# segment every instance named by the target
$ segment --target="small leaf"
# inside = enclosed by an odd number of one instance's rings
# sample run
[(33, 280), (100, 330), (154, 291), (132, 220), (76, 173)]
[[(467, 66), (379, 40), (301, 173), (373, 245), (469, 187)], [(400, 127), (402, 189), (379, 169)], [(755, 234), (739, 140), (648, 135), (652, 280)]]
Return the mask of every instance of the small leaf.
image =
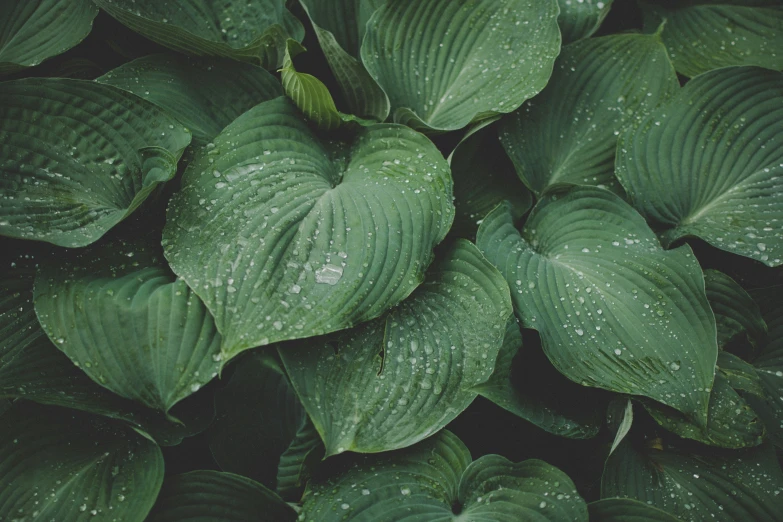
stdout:
[(619, 405), (625, 402), (624, 407), (622, 407), (622, 412), (619, 417), (619, 422), (613, 442), (608, 455), (611, 455), (630, 431), (633, 423), (633, 402), (629, 398), (625, 401), (616, 401), (612, 403)]
[(753, 366), (734, 355), (725, 351), (720, 351), (718, 358), (718, 373), (722, 374), (727, 380), (730, 386), (736, 390), (746, 392), (762, 398), (765, 394), (758, 374)]
[(723, 347), (739, 333), (744, 332), (755, 342), (760, 342), (766, 334), (767, 328), (758, 306), (744, 289), (730, 277), (716, 270), (705, 270), (706, 294), (715, 315), (718, 331), (718, 347)]
[(564, 45), (592, 36), (598, 29), (610, 10), (613, 0), (583, 0), (579, 1), (569, 0), (558, 0), (560, 11), (558, 22), (561, 32)]

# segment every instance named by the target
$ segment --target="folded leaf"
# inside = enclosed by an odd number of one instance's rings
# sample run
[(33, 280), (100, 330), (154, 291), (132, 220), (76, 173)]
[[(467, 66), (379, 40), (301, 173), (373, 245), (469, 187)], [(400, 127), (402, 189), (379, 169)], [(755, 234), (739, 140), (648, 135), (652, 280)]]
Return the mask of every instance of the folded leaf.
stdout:
[(596, 501), (588, 504), (588, 508), (591, 522), (680, 522), (680, 520), (666, 512), (641, 502), (634, 500), (622, 498), (609, 498)]
[(764, 391), (761, 385), (760, 377), (753, 366), (734, 355), (725, 351), (720, 351), (718, 358), (718, 373), (722, 374), (728, 381), (731, 387), (738, 391), (746, 392), (760, 397), (764, 397)]
[(766, 335), (767, 327), (762, 317), (758, 306), (743, 288), (729, 276), (716, 270), (705, 270), (706, 294), (716, 318), (718, 337), (718, 346), (723, 347), (740, 332), (745, 332), (755, 342), (760, 342)]
[(589, 37), (597, 31), (603, 21), (609, 13), (613, 0), (558, 0), (560, 11), (558, 22), (561, 32), (564, 45)]

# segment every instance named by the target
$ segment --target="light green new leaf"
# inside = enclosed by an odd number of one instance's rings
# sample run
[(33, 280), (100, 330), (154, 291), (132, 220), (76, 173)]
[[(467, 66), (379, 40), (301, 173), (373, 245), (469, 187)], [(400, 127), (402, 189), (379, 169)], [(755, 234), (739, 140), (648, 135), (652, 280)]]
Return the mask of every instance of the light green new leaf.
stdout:
[(298, 501), (301, 497), (308, 470), (306, 464), (308, 457), (317, 453), (321, 441), (279, 362), (269, 355), (253, 352), (237, 362), (237, 368), (226, 386), (216, 394), (215, 400), (217, 416), (209, 443), (212, 455), (223, 470), (249, 477), (277, 491), (285, 500)]
[(597, 31), (603, 21), (609, 13), (613, 0), (558, 0), (560, 11), (558, 22), (561, 32), (564, 45), (589, 37)]
[(491, 262), (500, 269), (511, 287), (516, 312), (525, 327), (540, 331), (545, 352), (556, 368), (568, 378), (578, 383), (623, 393), (650, 397), (681, 411), (701, 425), (706, 424), (708, 402), (717, 358), (716, 329), (714, 317), (706, 299), (702, 271), (688, 246), (665, 252), (643, 218), (617, 196), (606, 190), (588, 187), (572, 187), (557, 193), (550, 191), (533, 209), (521, 233), (515, 228), (507, 205), (500, 206), (485, 219), (478, 231), (477, 244)]
[(37, 65), (47, 59), (60, 54), (73, 47), (83, 40), (89, 33), (98, 10), (91, 0), (3, 0), (0, 4), (0, 75), (9, 73)]
[(40, 406), (29, 403), (18, 403), (3, 415), (0, 424), (0, 520), (14, 521), (33, 520), (84, 522), (99, 520), (122, 520), (126, 522), (142, 522), (151, 508), (163, 482), (164, 468), (163, 456), (154, 442), (119, 424), (72, 410)]
[(177, 162), (191, 138), (190, 133), (175, 120), (150, 103), (120, 89), (88, 81), (64, 79), (31, 79), (0, 83), (0, 229), (0, 235), (46, 241), (60, 246), (77, 247), (92, 243), (133, 212), (158, 185), (171, 179), (176, 172)]
[(448, 166), (438, 150), (422, 135), (399, 125), (375, 125), (360, 129), (350, 143), (320, 142), (291, 102), (282, 97), (259, 105), (242, 115), (214, 140), (215, 150), (198, 155), (183, 176), (183, 189), (171, 199), (164, 234), (165, 253), (172, 267), (207, 304), (224, 339), (224, 361), (247, 349), (288, 339), (304, 338), (336, 331), (377, 317), (409, 295), (420, 282), (431, 260), (433, 247), (443, 239), (453, 220), (452, 183)]
[(735, 281), (731, 277), (716, 270), (704, 270), (707, 297), (716, 318), (718, 337), (718, 346), (723, 347), (740, 332), (746, 332), (749, 338), (755, 342), (761, 341), (766, 334), (767, 328), (758, 306), (744, 289)]
[(282, 61), (286, 39), (291, 38), (301, 41), (304, 36), (304, 27), (286, 8), (286, 0), (226, 0), (219, 2), (211, 0), (92, 0), (113, 17), (132, 30), (158, 43), (176, 51), (199, 56), (215, 56), (259, 63), (267, 68), (277, 67)]
[(322, 50), (339, 85), (349, 112), (363, 118), (383, 121), (387, 118), (390, 109), (388, 97), (369, 74), (360, 60), (360, 50), (367, 22), (371, 15), (386, 0), (299, 0), (309, 17)]
[(635, 449), (629, 442), (625, 442), (607, 460), (602, 478), (601, 491), (602, 497), (619, 497), (632, 498), (666, 511), (687, 522), (709, 520), (724, 522), (748, 521), (761, 522), (777, 522), (783, 509), (783, 478), (772, 446), (768, 444), (748, 450), (705, 450), (701, 452), (675, 450)]
[(559, 522), (586, 522), (588, 517), (586, 505), (568, 476), (556, 468), (536, 459), (515, 464), (497, 455), (487, 455), (471, 463), (470, 453), (463, 443), (447, 430), (408, 449), (376, 456), (363, 456), (346, 463), (323, 480), (309, 483), (299, 522), (328, 522), (345, 520), (383, 522), (450, 522), (479, 520), (489, 522), (529, 520)]
[(628, 434), (633, 424), (633, 403), (630, 399), (622, 398), (618, 398), (610, 402), (607, 412), (607, 423), (611, 430), (615, 432), (615, 436), (608, 455), (611, 455)]
[(746, 392), (760, 397), (764, 397), (764, 392), (760, 378), (754, 367), (733, 354), (725, 351), (720, 351), (718, 358), (718, 373), (722, 374), (727, 380), (730, 386), (736, 390)]
[(588, 508), (591, 522), (680, 522), (679, 519), (666, 512), (641, 502), (635, 500), (624, 498), (608, 498), (589, 503)]
[(746, 65), (755, 65), (777, 70), (783, 69), (783, 7), (779, 0), (646, 0), (641, 3), (644, 14), (645, 30), (654, 31), (665, 21), (662, 36), (678, 72), (686, 76), (692, 77), (710, 70), (729, 66)]
[(492, 373), (512, 308), (508, 287), (502, 277), (473, 244), (465, 240), (460, 240), (428, 273), (425, 283), (397, 307), (383, 317), (352, 330), (318, 340), (309, 339), (278, 349), (297, 392), (326, 446), (327, 455), (350, 451), (374, 453), (410, 446), (439, 430), (469, 406), (478, 394), (471, 388), (486, 381)]
[(510, 112), (543, 89), (550, 77), (554, 61), (560, 49), (560, 33), (557, 24), (558, 6), (556, 0), (478, 0), (470, 2), (456, 2), (452, 0), (390, 0), (378, 9), (369, 20), (361, 51), (362, 60), (371, 76), (377, 81), (389, 97), (394, 121), (426, 130), (439, 131), (455, 130), (494, 115)]
[(771, 266), (783, 264), (783, 115), (783, 74), (754, 67), (732, 67), (706, 73), (691, 80), (670, 103), (654, 111), (641, 124), (622, 135), (618, 143), (616, 174), (635, 206), (645, 217), (666, 227), (661, 239), (666, 246), (685, 236), (696, 236), (723, 250), (755, 259)]
[(515, 165), (518, 175), (529, 188), (539, 195), (552, 185), (566, 183), (607, 187), (616, 192), (622, 191), (614, 175), (614, 164), (617, 139), (620, 132), (639, 123), (643, 117), (680, 90), (676, 74), (668, 59), (666, 50), (657, 35), (624, 34), (584, 40), (565, 47), (556, 62), (552, 78), (540, 95), (528, 101), (519, 109), (500, 123), (499, 133), (502, 144)]
[(175, 278), (166, 267), (161, 255), (147, 245), (115, 242), (100, 245), (51, 260), (40, 267), (35, 282), (35, 310), (44, 330), (53, 342), (92, 379), (120, 396), (137, 401), (151, 408), (165, 412), (217, 375), (219, 369), (221, 338), (207, 309), (183, 281)]
[(233, 474), (204, 470), (167, 477), (156, 503), (146, 522), (293, 522), (296, 518), (296, 512), (274, 493), (262, 485), (248, 478)]
[(257, 104), (284, 95), (279, 81), (263, 68), (249, 64), (227, 60), (192, 58), (171, 53), (145, 56), (116, 68), (96, 80), (129, 91), (157, 105), (186, 125), (192, 132), (194, 145), (205, 145), (213, 139), (232, 121)]

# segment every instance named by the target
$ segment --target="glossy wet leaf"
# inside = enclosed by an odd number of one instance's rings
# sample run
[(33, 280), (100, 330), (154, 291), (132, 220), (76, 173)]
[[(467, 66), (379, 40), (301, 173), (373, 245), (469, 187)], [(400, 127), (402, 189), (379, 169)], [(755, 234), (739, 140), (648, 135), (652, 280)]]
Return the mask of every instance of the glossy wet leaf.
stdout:
[(2, 416), (0, 427), (0, 516), (4, 520), (50, 520), (78, 522), (115, 518), (130, 522), (142, 522), (152, 506), (163, 482), (164, 466), (161, 451), (154, 443), (133, 430), (118, 423), (72, 410), (40, 406), (29, 403), (18, 403)]
[(523, 182), (538, 195), (558, 182), (607, 187), (617, 192), (621, 191), (614, 175), (614, 164), (617, 139), (620, 132), (636, 124), (648, 113), (675, 94), (679, 89), (676, 73), (668, 59), (666, 49), (657, 35), (623, 34), (590, 39), (564, 47), (556, 62), (551, 81), (542, 92), (500, 123), (499, 134), (502, 143)]
[(96, 81), (118, 87), (144, 98), (160, 107), (183, 123), (193, 134), (193, 142), (197, 145), (205, 145), (213, 139), (232, 121), (257, 104), (283, 95), (283, 90), (278, 80), (263, 68), (249, 64), (227, 60), (184, 57), (173, 53), (145, 56), (120, 66), (100, 77)]
[(408, 296), (420, 282), (432, 258), (432, 248), (443, 239), (453, 219), (452, 182), (446, 162), (435, 147), (424, 136), (398, 125), (376, 125), (361, 129), (349, 143), (322, 142), (312, 132), (289, 100), (281, 98), (255, 106), (230, 125), (214, 140), (215, 148), (198, 155), (183, 176), (183, 188), (170, 202), (164, 236), (165, 251), (172, 268), (204, 300), (222, 334), (224, 361), (249, 348), (274, 342), (329, 333), (376, 317)]
[(780, 224), (783, 219), (783, 80), (783, 74), (754, 67), (730, 67), (703, 74), (689, 82), (671, 102), (653, 112), (637, 127), (626, 132), (619, 140), (616, 173), (634, 205), (646, 218), (663, 226), (662, 241), (667, 245), (687, 236), (696, 236), (723, 250), (755, 259), (771, 266), (783, 264), (783, 237)]
[(424, 283), (407, 299), (383, 317), (352, 330), (326, 338), (304, 340), (290, 346), (282, 346), (279, 351), (297, 392), (325, 443), (327, 455), (350, 451), (373, 453), (410, 446), (442, 428), (470, 405), (478, 394), (472, 388), (490, 378), (504, 336), (506, 323), (512, 311), (508, 288), (502, 277), (471, 242), (461, 240), (430, 269)]
[(514, 520), (567, 521), (587, 521), (587, 508), (571, 480), (560, 470), (540, 460), (530, 460), (515, 464), (497, 455), (487, 455), (473, 462), (467, 448), (457, 437), (447, 431), (443, 432), (410, 448), (377, 456), (358, 457), (333, 470), (329, 477), (309, 484), (303, 503), (303, 510), (299, 520), (303, 522), (328, 522), (340, 520), (370, 520), (378, 522), (442, 522), (462, 520), (480, 520), (490, 522)]
[(716, 318), (718, 330), (718, 343), (721, 347), (725, 345), (741, 332), (745, 332), (756, 343), (765, 337), (767, 328), (758, 306), (744, 289), (729, 276), (716, 270), (705, 270), (705, 280), (707, 296)]
[(563, 45), (589, 37), (596, 32), (610, 11), (613, 0), (557, 0), (561, 11), (558, 19), (563, 41)]
[(726, 351), (720, 351), (718, 358), (718, 372), (722, 374), (728, 381), (731, 387), (738, 391), (746, 392), (760, 397), (764, 397), (764, 392), (759, 375), (751, 364), (744, 361), (738, 357)]
[(362, 61), (371, 75), (389, 96), (393, 120), (426, 130), (439, 131), (456, 130), (489, 116), (511, 112), (542, 89), (550, 77), (554, 60), (560, 49), (560, 38), (557, 23), (558, 6), (556, 0), (482, 0), (466, 3), (447, 0), (391, 0), (379, 8), (369, 20), (361, 51)]
[(718, 351), (714, 318), (706, 299), (702, 272), (689, 247), (665, 251), (642, 218), (620, 198), (605, 190), (586, 187), (573, 187), (543, 197), (534, 208), (521, 232), (514, 227), (507, 205), (500, 206), (483, 221), (477, 236), (477, 245), (504, 275), (511, 287), (515, 310), (523, 326), (540, 331), (545, 353), (560, 372), (575, 382), (617, 392), (650, 397), (681, 411), (700, 424), (706, 423), (708, 401)]
[(679, 519), (664, 511), (641, 502), (634, 500), (623, 498), (607, 498), (601, 500), (592, 502), (588, 504), (588, 508), (591, 522), (679, 522)]
[(161, 184), (171, 179), (176, 172), (177, 162), (191, 138), (190, 133), (175, 120), (150, 103), (119, 89), (88, 81), (64, 79), (24, 79), (0, 83), (0, 202), (0, 235), (45, 241), (61, 246), (78, 247), (92, 243), (129, 215)]

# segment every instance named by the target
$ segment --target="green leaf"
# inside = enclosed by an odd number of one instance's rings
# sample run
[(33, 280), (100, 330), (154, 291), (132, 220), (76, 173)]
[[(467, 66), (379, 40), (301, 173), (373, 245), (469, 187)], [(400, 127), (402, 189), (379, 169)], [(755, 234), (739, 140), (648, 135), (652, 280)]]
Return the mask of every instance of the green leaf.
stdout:
[(104, 519), (115, 519), (130, 522), (142, 522), (151, 508), (163, 482), (164, 464), (160, 449), (150, 440), (119, 424), (71, 410), (19, 403), (3, 415), (0, 425), (0, 519), (9, 521), (32, 520), (83, 522)]
[(191, 58), (171, 53), (146, 56), (125, 64), (100, 77), (96, 81), (118, 87), (148, 100), (175, 117), (192, 131), (194, 145), (205, 145), (213, 139), (232, 121), (257, 104), (283, 95), (283, 90), (278, 80), (264, 69), (250, 64), (226, 60)]
[(309, 17), (320, 45), (330, 67), (339, 85), (349, 112), (363, 118), (383, 121), (387, 118), (390, 109), (388, 97), (369, 74), (360, 60), (360, 49), (367, 21), (371, 15), (386, 0), (299, 0)]
[(330, 522), (340, 520), (384, 522), (437, 522), (479, 520), (490, 522), (519, 520), (587, 522), (587, 508), (571, 480), (561, 471), (541, 461), (529, 460), (515, 465), (499, 455), (487, 455), (471, 463), (470, 453), (461, 441), (447, 430), (408, 449), (381, 455), (358, 457), (351, 462), (346, 462), (321, 481), (309, 483), (299, 521), (306, 522)]
[(662, 240), (666, 246), (685, 236), (697, 236), (718, 248), (758, 260), (770, 266), (783, 264), (783, 238), (779, 225), (783, 217), (783, 74), (754, 67), (724, 68), (703, 74), (689, 82), (671, 102), (653, 112), (638, 126), (622, 135), (618, 143), (616, 174), (637, 209), (648, 219), (663, 225)]
[(167, 477), (154, 508), (146, 521), (151, 522), (283, 522), (296, 520), (296, 512), (274, 493), (255, 481), (235, 474), (204, 470)]
[(94, 381), (123, 397), (140, 402), (148, 407), (165, 412), (217, 375), (219, 369), (221, 338), (206, 307), (185, 283), (172, 275), (155, 249), (140, 243), (113, 242), (74, 252), (41, 265), (35, 283), (35, 309), (42, 326), (51, 340)]
[(544, 88), (551, 74), (554, 60), (560, 50), (560, 38), (557, 23), (558, 8), (556, 0), (478, 0), (467, 3), (448, 0), (391, 0), (379, 8), (369, 20), (361, 51), (362, 60), (371, 76), (378, 82), (390, 99), (394, 121), (426, 130), (441, 131), (456, 130), (493, 115), (511, 112)]
[(308, 470), (305, 464), (309, 455), (320, 447), (320, 439), (279, 362), (269, 355), (253, 352), (238, 361), (235, 371), (227, 385), (216, 394), (217, 419), (211, 434), (209, 445), (215, 460), (223, 470), (246, 476), (276, 490), (285, 499), (295, 501), (300, 500)]
[(668, 59), (666, 50), (657, 35), (621, 34), (586, 40), (564, 47), (556, 62), (551, 80), (542, 92), (500, 123), (499, 133), (502, 144), (515, 165), (519, 177), (535, 193), (540, 195), (558, 182), (607, 187), (617, 192), (621, 190), (613, 172), (617, 139), (621, 131), (633, 126), (660, 104), (674, 95), (680, 89), (676, 74)]
[(500, 206), (485, 219), (478, 231), (477, 244), (491, 262), (500, 269), (511, 287), (516, 312), (525, 327), (540, 331), (545, 353), (560, 372), (575, 382), (622, 393), (647, 396), (680, 410), (701, 425), (706, 424), (708, 401), (718, 352), (714, 317), (705, 297), (702, 271), (688, 246), (665, 252), (643, 218), (618, 197), (606, 190), (587, 187), (572, 187), (556, 193), (550, 191), (533, 209), (521, 233), (515, 228), (507, 205)]
[(633, 402), (629, 399), (620, 399), (618, 398), (610, 403), (608, 413), (611, 426), (616, 424), (616, 431), (614, 439), (609, 452), (610, 456), (628, 434), (633, 424)]
[(151, 104), (119, 89), (87, 81), (64, 79), (30, 79), (0, 83), (0, 197), (0, 235), (46, 241), (60, 246), (77, 247), (92, 243), (133, 212), (157, 186), (175, 176), (178, 160), (191, 138), (190, 133), (176, 121)]
[(588, 508), (591, 522), (679, 522), (679, 519), (666, 512), (641, 502), (635, 500), (622, 498), (609, 498), (589, 503)]
[(783, 510), (783, 477), (770, 444), (747, 450), (676, 450), (636, 449), (626, 441), (607, 460), (602, 479), (601, 491), (602, 497), (622, 497), (635, 499), (666, 511), (686, 521), (713, 520), (731, 522), (743, 520), (763, 522), (779, 520), (779, 515)]
[(644, 14), (645, 30), (654, 31), (665, 21), (662, 36), (678, 72), (689, 78), (710, 70), (729, 66), (746, 65), (755, 65), (777, 70), (783, 69), (783, 7), (778, 0), (647, 0), (641, 3)]
[(301, 41), (304, 36), (304, 27), (286, 8), (284, 0), (227, 0), (220, 2), (205, 0), (94, 0), (102, 9), (132, 30), (158, 43), (176, 51), (199, 56), (214, 56), (258, 63), (268, 68), (277, 67), (282, 61), (285, 44), (288, 37)]
[(716, 270), (704, 270), (706, 294), (716, 318), (718, 333), (718, 344), (721, 348), (741, 332), (746, 332), (749, 338), (757, 342), (761, 341), (766, 334), (767, 328), (758, 306), (748, 293), (736, 282), (729, 276)]
[(60, 54), (81, 42), (89, 33), (98, 10), (91, 0), (70, 0), (65, 2), (58, 0), (4, 0), (0, 5), (0, 75), (13, 72), (37, 65), (47, 59)]
[(720, 351), (718, 358), (718, 373), (722, 374), (728, 381), (729, 385), (736, 390), (745, 392), (762, 397), (764, 396), (764, 391), (762, 387), (760, 378), (753, 366), (734, 355), (725, 351)]
[(165, 253), (172, 267), (207, 304), (224, 339), (224, 361), (249, 348), (285, 340), (325, 334), (372, 319), (404, 299), (420, 283), (432, 257), (432, 248), (443, 239), (453, 220), (452, 183), (448, 166), (436, 148), (424, 136), (399, 125), (376, 125), (360, 129), (350, 143), (321, 142), (305, 124), (300, 113), (283, 97), (253, 107), (225, 129), (214, 141), (215, 150), (198, 155), (183, 176), (183, 189), (171, 199), (164, 234)]
[(375, 453), (410, 446), (442, 428), (470, 405), (478, 393), (471, 388), (490, 378), (504, 336), (506, 323), (512, 311), (508, 288), (502, 277), (473, 244), (460, 239), (453, 248), (440, 259), (428, 274), (425, 283), (406, 300), (383, 317), (352, 330), (318, 340), (306, 339), (292, 346), (282, 346), (279, 351), (296, 391), (325, 443), (327, 456), (349, 451)]
[(562, 35), (563, 45), (592, 36), (598, 29), (610, 10), (613, 0), (558, 0), (560, 11), (558, 22)]
[(494, 372), (488, 381), (473, 388), (480, 395), (508, 411), (550, 433), (568, 438), (583, 439), (595, 437), (600, 429), (603, 413), (599, 405), (603, 405), (593, 390), (580, 386), (565, 378), (554, 368), (539, 347), (522, 346), (522, 337), (517, 320), (512, 316), (507, 324), (503, 344), (497, 357)]

